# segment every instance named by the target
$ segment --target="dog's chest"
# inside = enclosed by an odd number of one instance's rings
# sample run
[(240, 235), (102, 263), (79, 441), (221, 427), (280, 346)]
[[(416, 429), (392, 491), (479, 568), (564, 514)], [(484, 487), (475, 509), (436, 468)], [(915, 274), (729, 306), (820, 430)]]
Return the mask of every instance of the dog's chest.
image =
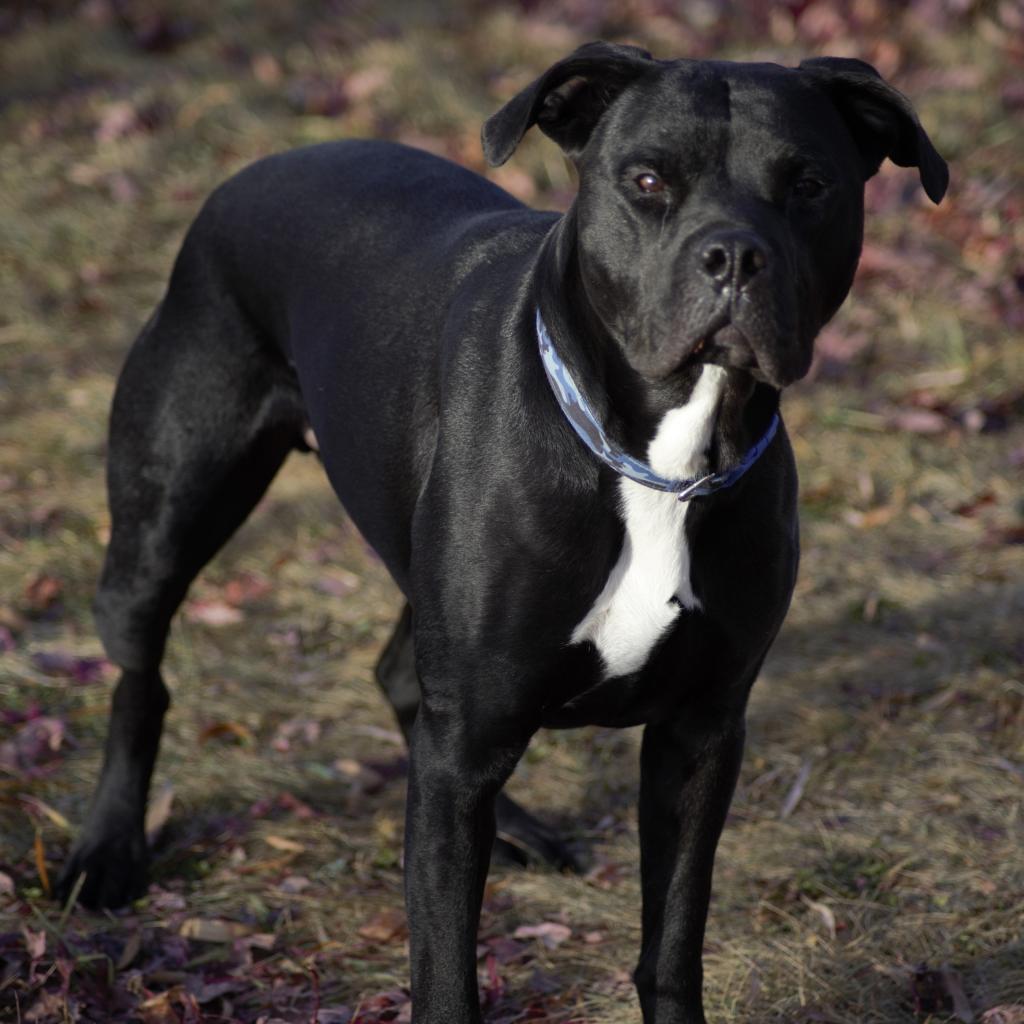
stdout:
[[(600, 654), (606, 680), (642, 669), (657, 642), (664, 636), (683, 609), (700, 608), (690, 582), (691, 553), (688, 546), (685, 526), (689, 502), (680, 502), (674, 494), (660, 492), (622, 477), (619, 485), (625, 529), (621, 552), (593, 606), (572, 633), (572, 642), (592, 641)], [(659, 475), (676, 479), (697, 475), (703, 471), (726, 376), (725, 369), (706, 364), (687, 404), (667, 412), (647, 450), (647, 462)]]

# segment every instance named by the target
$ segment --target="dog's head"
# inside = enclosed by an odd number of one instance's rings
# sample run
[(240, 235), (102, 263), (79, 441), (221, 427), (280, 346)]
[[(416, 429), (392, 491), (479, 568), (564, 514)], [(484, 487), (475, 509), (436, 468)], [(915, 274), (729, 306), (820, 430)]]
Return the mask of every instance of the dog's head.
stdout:
[(905, 98), (862, 61), (837, 58), (808, 59), (795, 70), (769, 64), (657, 60), (636, 47), (593, 42), (556, 64), (485, 122), (482, 135), (485, 156), (493, 166), (504, 163), (533, 123), (560, 145), (580, 172), (576, 210), (579, 271), (591, 306), (638, 373), (665, 380), (696, 360), (741, 367), (779, 388), (802, 377), (810, 365), (814, 338), (845, 298), (853, 278), (862, 242), (864, 183), (887, 157), (902, 166), (917, 167), (925, 192), (937, 204), (947, 188), (948, 171)]

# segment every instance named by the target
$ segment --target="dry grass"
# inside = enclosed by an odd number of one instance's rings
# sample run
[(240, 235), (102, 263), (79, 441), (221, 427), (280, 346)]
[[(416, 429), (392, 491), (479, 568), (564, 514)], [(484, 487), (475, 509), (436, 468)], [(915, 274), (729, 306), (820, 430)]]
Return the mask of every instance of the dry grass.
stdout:
[[(553, 5), (546, 16), (497, 3), (326, 7), (241, 0), (216, 14), (199, 2), (174, 5), (198, 30), (164, 56), (142, 51), (95, 2), (73, 17), (25, 27), (0, 42), (8, 95), (0, 130), (0, 628), (0, 707), (12, 718), (34, 703), (66, 724), (73, 742), (33, 770), (0, 774), (0, 870), (17, 884), (17, 896), (0, 895), (0, 932), (50, 927), (46, 963), (75, 961), (67, 1008), (138, 933), (141, 949), (117, 976), (139, 975), (136, 995), (172, 990), (219, 958), (246, 979), (240, 991), (205, 1006), (232, 1019), (308, 1019), (314, 965), (323, 1006), (357, 1003), (407, 982), (402, 933), (377, 941), (359, 933), (385, 909), (401, 907), (402, 754), (371, 669), (398, 605), (395, 590), (343, 518), (313, 459), (293, 457), (260, 509), (194, 588), (193, 601), (222, 601), (242, 584), (242, 622), (217, 627), (184, 618), (177, 626), (166, 664), (174, 699), (155, 785), (173, 784), (176, 804), (157, 851), (154, 894), (125, 917), (70, 914), (58, 952), (58, 910), (44, 898), (32, 847), (38, 832), (52, 873), (70, 838), (31, 798), (78, 823), (97, 767), (108, 688), (44, 674), (35, 654), (100, 655), (87, 612), (107, 522), (101, 487), (106, 407), (127, 342), (159, 295), (183, 231), (205, 193), (232, 171), (266, 152), (321, 139), (370, 134), (417, 141), (479, 167), (478, 122), (545, 62), (595, 34), (644, 40), (659, 53), (714, 51), (787, 60), (820, 44), (774, 20), (774, 38), (724, 23), (694, 28), (643, 6)], [(705, 959), (712, 1020), (878, 1024), (929, 1019), (919, 966), (956, 968), (973, 1012), (1024, 1002), (1024, 548), (1019, 543), (1024, 318), (1013, 313), (1024, 271), (1024, 147), (1017, 108), (998, 100), (1020, 55), (1013, 38), (982, 18), (941, 29), (911, 13), (865, 22), (855, 45), (843, 33), (819, 48), (885, 58), (884, 41), (954, 170), (955, 192), (938, 212), (902, 197), (912, 177), (891, 167), (873, 184), (868, 266), (826, 342), (815, 379), (796, 387), (784, 406), (802, 474), (805, 558), (790, 620), (755, 691), (746, 766), (719, 857)], [(519, 924), (564, 921), (573, 937), (553, 951), (526, 941), (518, 958), (489, 945), (507, 992), (493, 1015), (537, 1006), (533, 1019), (611, 1024), (641, 1019), (625, 974), (637, 956), (636, 731), (583, 730), (537, 736), (511, 787), (588, 848), (596, 870), (586, 878), (497, 869), (488, 892), (481, 938), (509, 937)], [(151, 959), (190, 918), (234, 920), (274, 941), (246, 968), (240, 950), (192, 941), (178, 966), (157, 971)], [(564, 202), (571, 182), (551, 144), (532, 137), (499, 181), (538, 204)], [(10, 947), (0, 946), (0, 1021), (36, 1000)], [(49, 609), (37, 593), (40, 577), (58, 579), (62, 595)], [(907, 411), (932, 413), (935, 434), (908, 429)], [(283, 750), (281, 726), (298, 729)]]

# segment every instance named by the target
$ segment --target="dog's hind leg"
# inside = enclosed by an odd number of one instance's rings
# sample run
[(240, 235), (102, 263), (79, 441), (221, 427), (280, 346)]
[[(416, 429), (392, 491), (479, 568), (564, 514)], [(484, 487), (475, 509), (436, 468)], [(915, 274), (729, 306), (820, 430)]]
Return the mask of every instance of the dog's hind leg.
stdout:
[[(572, 852), (552, 829), (537, 819), (502, 791), (494, 801), (497, 830), (493, 860), (525, 866), (534, 857), (561, 870), (580, 871), (580, 864)], [(376, 679), (391, 705), (403, 735), (408, 743), (420, 700), (420, 685), (416, 670), (413, 642), (413, 620), (411, 607), (407, 602), (376, 667)]]
[(260, 498), (291, 448), (301, 446), (302, 413), (285, 361), (252, 331), (241, 312), (211, 282), (176, 290), (174, 278), (169, 296), (136, 341), (119, 379), (111, 414), (108, 477), (112, 530), (95, 605), (97, 627), (109, 657), (123, 671), (113, 696), (103, 769), (87, 818), (58, 884), (58, 894), (66, 900), (82, 872), (86, 876), (78, 898), (89, 907), (118, 906), (144, 889), (147, 863), (144, 822), (147, 793), (169, 698), (159, 670), (171, 619), (195, 576), (244, 520)]

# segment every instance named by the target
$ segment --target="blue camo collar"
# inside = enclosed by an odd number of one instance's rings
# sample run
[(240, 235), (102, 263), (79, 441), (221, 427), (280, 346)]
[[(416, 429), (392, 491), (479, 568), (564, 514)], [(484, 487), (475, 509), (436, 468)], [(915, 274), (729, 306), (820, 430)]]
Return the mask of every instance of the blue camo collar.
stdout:
[(596, 415), (580, 391), (567, 368), (556, 351), (538, 307), (535, 320), (539, 351), (548, 381), (563, 413), (575, 432), (595, 456), (619, 475), (656, 490), (676, 494), (680, 502), (704, 496), (732, 486), (754, 465), (769, 446), (777, 431), (780, 420), (778, 413), (774, 414), (763, 436), (746, 454), (739, 464), (727, 471), (681, 480), (672, 480), (658, 475), (651, 467), (623, 451), (608, 438)]

